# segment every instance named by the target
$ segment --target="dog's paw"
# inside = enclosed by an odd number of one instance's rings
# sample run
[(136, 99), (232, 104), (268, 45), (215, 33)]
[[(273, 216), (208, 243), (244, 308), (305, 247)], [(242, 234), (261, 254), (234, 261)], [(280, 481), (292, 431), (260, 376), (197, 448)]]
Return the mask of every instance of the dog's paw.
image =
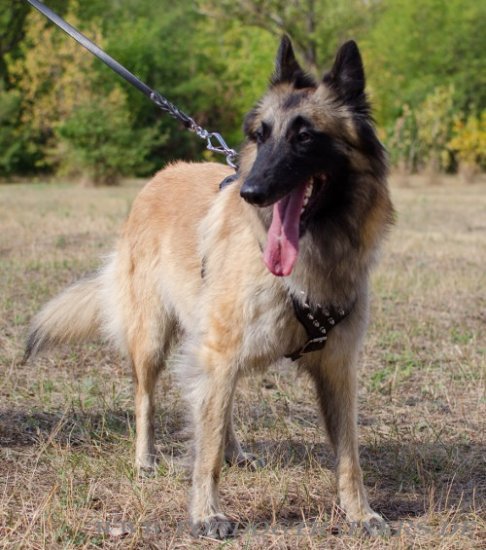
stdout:
[(156, 466), (152, 466), (148, 467), (144, 466), (145, 467), (137, 467), (137, 475), (139, 479), (150, 479), (155, 477), (157, 472), (157, 470)]
[(157, 459), (147, 459), (142, 461), (137, 459), (136, 462), (136, 469), (138, 477), (142, 479), (146, 479), (155, 477), (157, 472), (158, 464)]
[(265, 460), (262, 458), (250, 453), (243, 453), (237, 457), (237, 459), (232, 463), (235, 465), (242, 468), (245, 468), (252, 471), (257, 471), (265, 466)]
[(222, 514), (215, 514), (217, 515), (210, 516), (200, 521), (194, 522), (191, 529), (191, 535), (198, 538), (201, 537), (206, 537), (220, 540), (236, 536), (238, 522), (232, 521)]
[(372, 514), (358, 522), (359, 527), (363, 535), (368, 536), (374, 537), (381, 536), (387, 537), (391, 535), (391, 530), (389, 526), (385, 520), (378, 514), (373, 512)]

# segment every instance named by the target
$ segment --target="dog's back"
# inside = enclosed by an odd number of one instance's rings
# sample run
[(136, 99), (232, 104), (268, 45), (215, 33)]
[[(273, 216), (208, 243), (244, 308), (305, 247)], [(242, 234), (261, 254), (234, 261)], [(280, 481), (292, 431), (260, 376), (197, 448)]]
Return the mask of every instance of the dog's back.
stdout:
[(201, 285), (201, 264), (198, 229), (201, 221), (207, 214), (219, 191), (219, 184), (231, 171), (223, 165), (214, 163), (195, 164), (187, 163), (175, 163), (157, 173), (136, 197), (115, 251), (98, 273), (91, 275), (69, 287), (43, 307), (32, 322), (27, 347), (27, 358), (51, 346), (85, 340), (99, 331), (125, 353), (134, 345), (133, 340), (145, 332), (148, 317), (152, 319), (153, 329), (148, 331), (160, 342), (161, 327), (168, 323), (189, 327), (192, 322), (195, 300)]
[(104, 329), (123, 351), (141, 347), (142, 343), (135, 344), (134, 340), (139, 341), (142, 333), (145, 340), (154, 340), (149, 346), (156, 348), (161, 345), (161, 337), (166, 323), (170, 324), (167, 330), (173, 330), (175, 325), (188, 329), (194, 322), (194, 309), (202, 282), (198, 229), (202, 220), (207, 214), (219, 191), (219, 184), (229, 172), (223, 165), (210, 163), (200, 164), (177, 163), (161, 171), (150, 181), (136, 198), (113, 257), (103, 273), (103, 290)]

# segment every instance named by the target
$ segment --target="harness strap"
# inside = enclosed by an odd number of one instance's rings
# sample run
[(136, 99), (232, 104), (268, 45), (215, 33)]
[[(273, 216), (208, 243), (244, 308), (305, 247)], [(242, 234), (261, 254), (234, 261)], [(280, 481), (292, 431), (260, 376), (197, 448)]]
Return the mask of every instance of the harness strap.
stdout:
[(221, 191), (222, 190), (237, 180), (239, 176), (238, 172), (234, 173), (236, 174), (232, 174), (224, 178), (219, 185), (219, 190)]
[(308, 339), (302, 346), (293, 352), (285, 356), (293, 361), (297, 360), (306, 353), (323, 349), (326, 344), (329, 332), (340, 322), (348, 316), (353, 306), (347, 311), (340, 307), (329, 306), (324, 308), (319, 305), (315, 308), (311, 308), (308, 299), (303, 304), (292, 295), (292, 300), (295, 313), (298, 320), (302, 325), (307, 333)]

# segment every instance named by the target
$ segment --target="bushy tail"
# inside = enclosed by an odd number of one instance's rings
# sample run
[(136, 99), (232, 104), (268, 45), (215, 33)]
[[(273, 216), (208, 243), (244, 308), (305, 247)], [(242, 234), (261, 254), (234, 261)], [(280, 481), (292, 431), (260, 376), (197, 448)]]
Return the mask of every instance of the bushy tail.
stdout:
[(84, 279), (67, 288), (63, 292), (46, 304), (34, 318), (31, 325), (25, 352), (24, 361), (34, 356), (41, 351), (55, 345), (85, 340), (95, 334), (100, 325), (100, 302), (101, 276), (92, 276)]

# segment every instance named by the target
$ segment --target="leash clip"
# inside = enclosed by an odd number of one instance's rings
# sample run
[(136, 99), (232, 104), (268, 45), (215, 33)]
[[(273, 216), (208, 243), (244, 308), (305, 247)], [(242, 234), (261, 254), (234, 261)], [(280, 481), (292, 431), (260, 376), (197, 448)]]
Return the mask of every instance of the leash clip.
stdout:
[[(220, 153), (226, 155), (226, 161), (229, 166), (235, 169), (237, 168), (236, 160), (237, 154), (235, 150), (230, 148), (226, 143), (224, 139), (219, 132), (211, 132), (204, 136), (207, 140), (207, 149), (213, 152)], [(215, 144), (211, 141), (214, 138), (219, 144)]]

